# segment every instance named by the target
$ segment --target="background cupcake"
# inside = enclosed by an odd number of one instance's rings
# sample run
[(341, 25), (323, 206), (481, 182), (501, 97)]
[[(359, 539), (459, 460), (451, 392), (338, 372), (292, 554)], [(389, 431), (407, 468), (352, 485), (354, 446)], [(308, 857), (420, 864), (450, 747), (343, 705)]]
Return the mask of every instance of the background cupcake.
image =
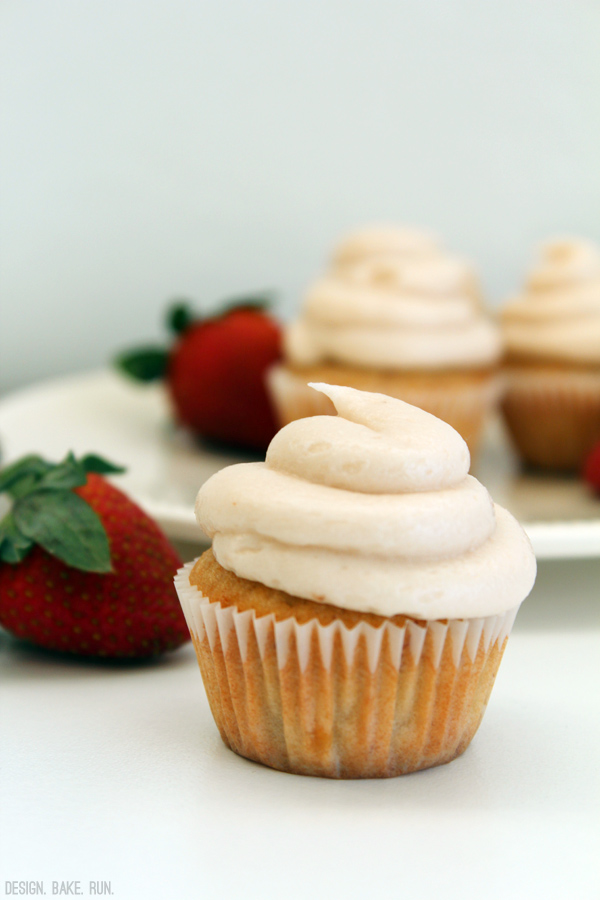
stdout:
[(411, 229), (381, 228), (365, 229), (350, 236), (335, 250), (328, 272), (308, 290), (300, 317), (289, 326), (284, 335), (284, 364), (275, 367), (270, 374), (270, 385), (281, 424), (309, 415), (333, 411), (328, 399), (306, 387), (311, 380), (388, 394), (422, 408), (450, 423), (466, 440), (472, 453), (476, 450), (486, 415), (498, 397), (498, 363), (501, 351), (500, 333), (482, 309), (478, 283), (472, 268), (462, 260), (443, 251), (432, 236)]
[(444, 422), (391, 397), (324, 385), (314, 385), (334, 403), (340, 415), (307, 418), (287, 425), (271, 442), (265, 463), (251, 463), (222, 469), (200, 489), (196, 506), (198, 522), (213, 542), (212, 549), (180, 571), (176, 584), (197, 653), (212, 712), (224, 742), (238, 754), (288, 772), (343, 778), (392, 776), (449, 762), (466, 749), (481, 720), (517, 609), (534, 582), (536, 561), (523, 530), (508, 512), (494, 505), (484, 487), (469, 475), (469, 451), (460, 436)]
[(507, 389), (503, 406), (507, 423), (517, 448), (526, 462), (545, 467), (569, 470), (578, 469), (596, 441), (600, 440), (600, 249), (591, 242), (575, 238), (548, 241), (541, 249), (521, 295), (509, 302), (503, 310), (502, 321), (507, 351)]

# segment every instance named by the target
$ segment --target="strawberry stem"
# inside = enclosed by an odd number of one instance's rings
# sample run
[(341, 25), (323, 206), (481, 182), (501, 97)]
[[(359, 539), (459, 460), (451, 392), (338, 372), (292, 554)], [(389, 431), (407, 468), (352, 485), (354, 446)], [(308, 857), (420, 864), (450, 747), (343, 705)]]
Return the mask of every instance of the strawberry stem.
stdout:
[(172, 332), (176, 335), (180, 335), (186, 331), (193, 322), (199, 319), (194, 313), (190, 301), (183, 299), (173, 301), (166, 314), (166, 323), (168, 330)]

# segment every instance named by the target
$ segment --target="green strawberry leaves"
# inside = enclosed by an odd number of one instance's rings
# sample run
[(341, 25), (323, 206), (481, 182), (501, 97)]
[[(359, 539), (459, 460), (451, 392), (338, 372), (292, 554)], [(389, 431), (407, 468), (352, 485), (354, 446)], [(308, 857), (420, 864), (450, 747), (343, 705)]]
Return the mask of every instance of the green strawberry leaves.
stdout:
[[(134, 380), (146, 383), (166, 378), (169, 355), (167, 347), (147, 345), (122, 352), (115, 357), (114, 362), (117, 368), (123, 373)], [(195, 319), (192, 307), (186, 299), (172, 301), (166, 316), (166, 323), (168, 330), (178, 336), (188, 329)]]
[[(147, 345), (118, 353), (113, 361), (117, 369), (134, 380), (146, 383), (164, 379), (167, 374), (169, 351), (166, 346)], [(180, 337), (195, 323), (208, 320), (201, 317), (196, 314), (190, 301), (183, 299), (172, 300), (167, 312), (165, 320), (168, 331), (175, 335), (176, 339)], [(222, 318), (238, 310), (247, 310), (264, 311), (273, 305), (274, 292), (265, 291), (260, 293), (235, 297), (223, 302), (217, 310), (208, 318), (217, 319)]]
[(29, 455), (0, 470), (0, 492), (6, 492), (14, 497), (19, 496), (20, 489), (25, 492), (51, 469), (52, 465), (36, 455)]
[(179, 335), (186, 331), (197, 318), (194, 314), (192, 307), (188, 300), (174, 300), (167, 311), (166, 320), (166, 324), (168, 329), (175, 334)]
[(88, 454), (82, 458), (81, 463), (87, 473), (106, 474), (121, 474), (125, 472), (125, 468), (114, 464), (95, 454)]
[(0, 561), (15, 564), (20, 563), (27, 555), (33, 546), (34, 542), (29, 538), (25, 537), (18, 529), (11, 511), (0, 522)]
[(0, 522), (0, 561), (15, 564), (24, 560), (35, 543), (70, 566), (90, 572), (106, 573), (111, 571), (110, 550), (105, 530), (97, 513), (80, 497), (71, 490), (86, 483), (88, 473), (109, 474), (123, 472), (123, 468), (115, 465), (97, 455), (89, 454), (78, 460), (71, 452), (65, 459), (56, 465), (34, 455), (27, 456), (0, 471), (0, 492), (6, 492), (12, 500), (12, 507)]
[[(212, 314), (209, 318), (217, 319), (222, 318), (237, 310), (252, 310), (263, 311), (271, 307), (274, 301), (274, 293), (270, 291), (264, 291), (260, 293), (236, 296), (223, 301)], [(203, 320), (194, 311), (190, 301), (183, 299), (179, 299), (172, 302), (167, 312), (166, 323), (168, 330), (178, 336), (184, 333), (194, 323)]]
[(82, 461), (77, 461), (71, 452), (65, 459), (65, 460), (58, 464), (52, 467), (40, 477), (35, 486), (37, 490), (41, 489), (68, 490), (81, 486), (87, 481), (87, 473)]
[(13, 512), (14, 522), (21, 534), (43, 547), (46, 551), (60, 559), (68, 565), (86, 571), (107, 573), (111, 571), (110, 551), (106, 534), (98, 515), (82, 498), (68, 490), (45, 489), (31, 493), (16, 503)]
[(137, 381), (148, 382), (163, 379), (167, 371), (168, 353), (164, 348), (148, 346), (125, 352), (117, 355), (114, 361), (116, 366), (125, 374)]

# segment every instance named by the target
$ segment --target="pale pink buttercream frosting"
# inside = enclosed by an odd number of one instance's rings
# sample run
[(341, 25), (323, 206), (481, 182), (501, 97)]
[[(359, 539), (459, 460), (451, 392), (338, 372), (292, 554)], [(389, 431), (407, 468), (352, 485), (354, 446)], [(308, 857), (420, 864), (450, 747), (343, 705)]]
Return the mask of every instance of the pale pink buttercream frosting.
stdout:
[(311, 386), (331, 397), (339, 416), (319, 416), (298, 420), (284, 427), (270, 443), (265, 462), (226, 467), (206, 482), (197, 496), (196, 515), (200, 526), (212, 540), (216, 561), (235, 574), (307, 599), (386, 616), (404, 613), (422, 619), (486, 617), (516, 607), (530, 591), (535, 577), (535, 559), (525, 532), (509, 513), (494, 504), (485, 488), (468, 473), (470, 460), (466, 443), (450, 426), (422, 410), (387, 396), (323, 384)]
[(523, 293), (505, 305), (502, 316), (505, 339), (509, 352), (530, 357), (582, 364), (600, 364), (600, 249), (591, 242), (575, 238), (565, 238), (551, 241), (542, 246), (537, 260), (528, 278)]
[(376, 225), (360, 229), (348, 235), (337, 245), (332, 254), (332, 266), (338, 268), (353, 264), (369, 257), (380, 256), (394, 256), (408, 259), (422, 257), (439, 253), (439, 243), (437, 237), (431, 233), (413, 228), (381, 225)]
[(335, 253), (329, 271), (309, 289), (299, 318), (288, 326), (284, 334), (285, 355), (292, 364), (301, 366), (329, 362), (397, 370), (487, 366), (498, 361), (501, 349), (499, 329), (482, 311), (475, 274), (467, 263), (443, 251), (431, 236), (405, 229), (380, 229), (360, 231), (343, 242)]

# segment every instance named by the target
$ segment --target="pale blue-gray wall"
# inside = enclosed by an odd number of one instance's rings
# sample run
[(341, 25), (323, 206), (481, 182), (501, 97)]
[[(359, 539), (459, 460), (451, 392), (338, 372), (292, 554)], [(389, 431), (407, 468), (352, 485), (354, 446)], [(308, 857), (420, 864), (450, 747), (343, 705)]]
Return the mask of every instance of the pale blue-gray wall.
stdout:
[(279, 290), (281, 315), (288, 319), (332, 242), (347, 228), (370, 221), (410, 222), (438, 230), (449, 246), (477, 260), (491, 301), (496, 304), (519, 282), (534, 244), (548, 235), (577, 232), (600, 240), (600, 3), (589, 0), (297, 0), (71, 0), (4, 0), (0, 8), (0, 66), (2, 71), (0, 388), (3, 392), (41, 378), (102, 365), (118, 347), (158, 336), (167, 297), (185, 293), (210, 306), (221, 297), (264, 286)]

